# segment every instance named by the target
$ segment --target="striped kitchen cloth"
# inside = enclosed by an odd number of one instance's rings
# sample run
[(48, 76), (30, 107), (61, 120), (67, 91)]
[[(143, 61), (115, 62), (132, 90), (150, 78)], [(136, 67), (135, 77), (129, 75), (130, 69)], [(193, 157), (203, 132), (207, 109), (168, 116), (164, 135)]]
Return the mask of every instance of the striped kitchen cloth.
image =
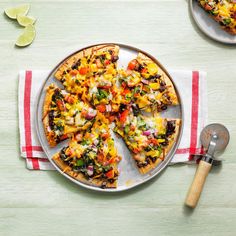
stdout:
[[(207, 118), (207, 92), (206, 73), (198, 71), (174, 70), (170, 70), (170, 73), (179, 92), (182, 99), (184, 119), (184, 124), (182, 137), (178, 148), (170, 164), (187, 162), (188, 163), (192, 162), (191, 154), (199, 154), (203, 151), (199, 140), (200, 132), (206, 124)], [(41, 88), (48, 74), (48, 71), (36, 70), (28, 70), (26, 71), (20, 71), (19, 76), (19, 94), (18, 98), (19, 118), (20, 144), (20, 152), (22, 157), (26, 159), (26, 165), (28, 169), (39, 170), (55, 170), (48, 160), (41, 146), (37, 136), (35, 121), (37, 99)]]

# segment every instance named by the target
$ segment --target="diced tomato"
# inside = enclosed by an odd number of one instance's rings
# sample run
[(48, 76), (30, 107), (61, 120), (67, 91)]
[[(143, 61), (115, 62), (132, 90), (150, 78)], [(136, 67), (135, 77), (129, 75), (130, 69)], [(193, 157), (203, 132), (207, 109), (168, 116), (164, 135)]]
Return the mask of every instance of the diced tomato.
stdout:
[(137, 60), (132, 60), (128, 65), (128, 69), (130, 70), (134, 70), (137, 64), (138, 64)]
[(105, 133), (101, 134), (102, 139), (105, 140), (110, 136), (109, 133)]
[(87, 110), (83, 109), (81, 112), (81, 116), (83, 117), (87, 117), (86, 116), (88, 112)]
[(141, 151), (140, 148), (134, 148), (132, 151), (136, 154), (140, 152)]
[(63, 101), (61, 100), (57, 100), (56, 103), (60, 111), (65, 111), (66, 107), (65, 109), (65, 105)]
[(105, 65), (109, 65), (110, 63), (110, 61), (108, 60), (106, 60), (104, 61)]
[(120, 158), (118, 157), (115, 157), (111, 158), (108, 162), (108, 164), (111, 164), (116, 163), (120, 161)]
[(76, 70), (72, 70), (68, 73), (72, 76), (74, 76), (78, 74), (78, 71)]
[(131, 91), (127, 88), (125, 88), (122, 93), (122, 95), (126, 95), (130, 93)]
[(75, 102), (75, 98), (73, 96), (67, 95), (65, 96), (65, 100), (71, 104), (73, 104)]
[(83, 75), (87, 74), (88, 70), (89, 69), (85, 67), (81, 67), (79, 70), (79, 72), (82, 76)]
[(155, 138), (148, 140), (148, 142), (153, 144), (157, 145), (158, 143), (157, 139), (153, 139)]
[(60, 135), (60, 140), (64, 140), (68, 138), (68, 136), (69, 135), (65, 134), (61, 136)]
[(112, 122), (115, 120), (115, 116), (111, 116), (110, 114), (109, 119), (109, 121)]
[(102, 104), (101, 104), (96, 107), (98, 111), (102, 113), (106, 112), (106, 106)]
[(213, 9), (210, 5), (206, 3), (204, 8), (206, 9), (204, 10), (211, 11)]
[(106, 177), (109, 179), (114, 178), (114, 170), (112, 169), (106, 173)]
[(124, 123), (125, 122), (129, 112), (128, 110), (124, 110), (121, 114), (120, 117), (120, 122)]

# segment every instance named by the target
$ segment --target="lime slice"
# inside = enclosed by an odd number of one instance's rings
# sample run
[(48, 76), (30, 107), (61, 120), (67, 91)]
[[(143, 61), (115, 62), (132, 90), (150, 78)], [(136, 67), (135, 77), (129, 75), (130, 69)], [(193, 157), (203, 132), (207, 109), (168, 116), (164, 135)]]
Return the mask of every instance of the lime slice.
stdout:
[(16, 19), (18, 17), (16, 16), (20, 14), (22, 15), (26, 15), (29, 10), (30, 6), (29, 4), (24, 4), (26, 5), (21, 5), (14, 8), (9, 8), (5, 9), (5, 13), (8, 17), (12, 19)]
[(23, 34), (20, 35), (15, 44), (20, 47), (24, 47), (32, 43), (34, 39), (36, 34), (35, 27), (32, 25), (27, 25), (24, 30)]
[(20, 14), (17, 15), (17, 20), (19, 24), (19, 25), (23, 26), (32, 25), (35, 23), (36, 19), (32, 17), (27, 16)]

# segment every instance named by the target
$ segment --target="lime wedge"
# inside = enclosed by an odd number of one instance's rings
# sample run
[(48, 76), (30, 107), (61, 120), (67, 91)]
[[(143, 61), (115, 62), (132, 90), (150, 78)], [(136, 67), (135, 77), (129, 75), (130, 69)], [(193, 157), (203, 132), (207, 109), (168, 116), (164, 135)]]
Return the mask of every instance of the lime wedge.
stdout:
[(17, 40), (15, 44), (20, 47), (24, 47), (32, 43), (34, 39), (36, 34), (35, 27), (32, 25), (27, 25), (24, 30), (23, 34), (20, 35)]
[(17, 20), (19, 24), (19, 25), (23, 26), (32, 25), (35, 23), (36, 19), (32, 17), (27, 16), (20, 14), (17, 15)]
[(29, 4), (24, 4), (26, 5), (21, 5), (13, 8), (9, 8), (5, 9), (5, 13), (8, 17), (12, 19), (16, 19), (18, 17), (16, 16), (20, 14), (22, 15), (26, 15), (29, 10), (30, 6)]

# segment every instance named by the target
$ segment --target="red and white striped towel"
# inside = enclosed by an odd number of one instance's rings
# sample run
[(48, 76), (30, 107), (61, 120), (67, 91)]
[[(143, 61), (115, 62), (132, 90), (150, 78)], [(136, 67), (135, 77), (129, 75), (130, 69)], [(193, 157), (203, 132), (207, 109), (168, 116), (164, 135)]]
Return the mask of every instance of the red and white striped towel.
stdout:
[[(184, 126), (181, 141), (178, 149), (173, 158), (171, 163), (187, 162), (191, 161), (191, 154), (201, 153), (201, 146), (199, 142), (199, 135), (206, 123), (207, 115), (207, 94), (206, 75), (204, 72), (194, 71), (185, 71), (169, 70), (178, 89), (183, 102), (184, 118)], [(26, 165), (28, 169), (39, 170), (55, 170), (48, 160), (41, 147), (37, 137), (35, 122), (36, 104), (39, 91), (44, 81), (48, 74), (48, 71), (35, 70), (33, 71), (27, 70), (29, 71), (20, 71), (19, 76), (19, 97), (18, 101), (19, 111), (19, 119), (20, 141), (21, 156), (26, 159)]]

